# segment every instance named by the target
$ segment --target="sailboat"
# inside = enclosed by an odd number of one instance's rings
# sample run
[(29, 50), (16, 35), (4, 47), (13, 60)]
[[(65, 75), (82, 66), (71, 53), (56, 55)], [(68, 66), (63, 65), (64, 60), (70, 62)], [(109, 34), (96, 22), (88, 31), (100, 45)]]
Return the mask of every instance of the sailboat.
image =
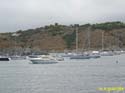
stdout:
[(78, 27), (76, 27), (76, 54), (71, 56), (70, 55), (70, 59), (89, 59), (91, 57), (88, 55), (82, 54), (78, 54)]
[[(14, 55), (10, 56), (11, 60), (25, 60), (26, 59), (26, 56), (22, 56), (18, 54), (18, 52), (17, 52), (17, 47), (16, 47), (17, 42), (16, 42), (17, 37), (21, 35), (19, 33), (13, 33), (12, 36), (16, 39), (14, 40), (15, 42), (14, 43), (16, 43), (14, 44), (15, 47), (14, 47), (15, 49), (14, 49)], [(17, 54), (18, 54), (18, 55)]]
[(104, 31), (102, 31), (102, 49), (100, 53), (101, 56), (113, 56), (113, 52), (111, 51), (104, 51)]
[(88, 49), (89, 52), (87, 53), (90, 57), (91, 58), (100, 58), (102, 56), (100, 56), (98, 51), (90, 51), (91, 42), (90, 37), (91, 37), (90, 34), (90, 27), (88, 27), (87, 33), (87, 37)]

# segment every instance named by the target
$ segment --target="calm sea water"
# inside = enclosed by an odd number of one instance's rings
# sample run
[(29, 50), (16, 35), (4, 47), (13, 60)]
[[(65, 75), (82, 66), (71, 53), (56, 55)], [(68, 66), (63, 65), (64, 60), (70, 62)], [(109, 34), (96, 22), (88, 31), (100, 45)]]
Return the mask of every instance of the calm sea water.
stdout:
[[(66, 60), (65, 62), (61, 62), (56, 64), (34, 64), (28, 63), (31, 61), (16, 61), (4, 62), (0, 62), (0, 93), (107, 93), (105, 92), (101, 92), (97, 90), (97, 88), (102, 87), (110, 87), (121, 86), (125, 87), (125, 55), (117, 55), (119, 56), (108, 57), (104, 57), (97, 59), (77, 60)], [(118, 63), (115, 62), (118, 61)]]

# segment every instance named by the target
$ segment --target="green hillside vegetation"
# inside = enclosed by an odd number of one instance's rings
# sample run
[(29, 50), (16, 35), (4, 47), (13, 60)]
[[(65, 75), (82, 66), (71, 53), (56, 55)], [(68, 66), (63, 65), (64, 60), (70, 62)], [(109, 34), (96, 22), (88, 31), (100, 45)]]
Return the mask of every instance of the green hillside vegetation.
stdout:
[(64, 41), (66, 42), (67, 48), (71, 48), (72, 47), (74, 42), (75, 42), (76, 36), (76, 32), (74, 30), (74, 32), (70, 34), (65, 34), (67, 35), (63, 36)]
[(93, 29), (99, 29), (107, 31), (115, 29), (118, 29), (125, 28), (125, 24), (122, 22), (105, 22), (107, 23), (94, 24), (92, 26)]

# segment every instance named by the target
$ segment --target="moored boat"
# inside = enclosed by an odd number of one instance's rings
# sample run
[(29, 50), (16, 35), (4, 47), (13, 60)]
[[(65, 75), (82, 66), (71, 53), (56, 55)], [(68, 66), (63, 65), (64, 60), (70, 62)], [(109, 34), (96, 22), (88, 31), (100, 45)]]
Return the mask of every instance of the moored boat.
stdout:
[(0, 61), (10, 61), (10, 58), (5, 56), (0, 56)]
[(90, 59), (90, 56), (88, 55), (84, 55), (80, 54), (82, 55), (79, 54), (77, 55), (71, 56), (70, 59)]
[(27, 58), (34, 64), (51, 64), (58, 63), (58, 62), (55, 57), (54, 57), (50, 55), (32, 55)]
[(101, 54), (99, 55), (104, 56), (113, 56), (115, 54), (111, 51), (103, 51), (99, 53)]
[(27, 58), (25, 56), (21, 56), (15, 55), (17, 56), (12, 56), (10, 57), (12, 61), (13, 60), (25, 60)]

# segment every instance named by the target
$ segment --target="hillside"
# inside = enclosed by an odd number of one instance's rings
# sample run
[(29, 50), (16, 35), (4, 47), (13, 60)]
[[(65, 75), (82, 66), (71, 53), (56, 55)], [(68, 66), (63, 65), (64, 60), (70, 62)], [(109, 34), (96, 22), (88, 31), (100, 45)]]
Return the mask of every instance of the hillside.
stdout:
[(2, 33), (0, 35), (0, 48), (2, 52), (4, 50), (2, 49), (10, 50), (8, 49), (14, 50), (16, 46), (16, 49), (28, 49), (26, 48), (37, 50), (57, 50), (61, 51), (66, 49), (70, 50), (75, 49), (75, 42), (76, 34), (75, 30), (77, 26), (78, 30), (79, 40), (79, 49), (101, 49), (102, 47), (102, 31), (104, 34), (104, 48), (107, 49), (111, 49), (124, 48), (125, 46), (125, 24), (121, 22), (108, 22), (104, 23), (94, 24), (89, 24), (79, 25), (77, 24), (68, 26), (64, 25), (59, 25), (61, 24), (56, 23), (53, 25), (49, 25), (44, 27), (40, 27), (35, 29), (29, 29), (24, 31), (20, 30), (16, 32), (17, 36), (12, 35), (15, 33)]

